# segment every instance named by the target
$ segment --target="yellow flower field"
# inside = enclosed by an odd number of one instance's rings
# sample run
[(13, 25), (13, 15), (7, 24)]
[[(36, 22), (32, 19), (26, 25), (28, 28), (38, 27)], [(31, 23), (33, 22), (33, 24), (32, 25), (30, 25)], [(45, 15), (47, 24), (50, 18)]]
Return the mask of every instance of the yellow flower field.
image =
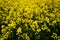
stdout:
[(60, 0), (0, 0), (0, 40), (60, 40)]

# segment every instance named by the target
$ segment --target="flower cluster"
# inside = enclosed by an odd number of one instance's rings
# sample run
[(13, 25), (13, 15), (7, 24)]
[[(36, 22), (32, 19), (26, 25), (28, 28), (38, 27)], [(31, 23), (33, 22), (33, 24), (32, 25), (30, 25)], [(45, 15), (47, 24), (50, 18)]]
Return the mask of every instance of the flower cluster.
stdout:
[(58, 0), (0, 0), (0, 40), (50, 40), (48, 39), (53, 40), (59, 40), (60, 38), (60, 32), (59, 34), (60, 28), (60, 1)]

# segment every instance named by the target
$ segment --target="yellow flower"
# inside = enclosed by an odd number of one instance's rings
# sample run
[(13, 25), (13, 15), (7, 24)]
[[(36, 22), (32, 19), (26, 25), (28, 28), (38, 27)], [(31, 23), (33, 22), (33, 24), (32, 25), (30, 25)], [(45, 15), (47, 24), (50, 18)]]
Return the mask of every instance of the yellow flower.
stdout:
[(5, 34), (7, 30), (6, 29), (2, 29), (1, 32)]
[(41, 30), (42, 29), (37, 29), (37, 32), (40, 32)]
[(28, 37), (27, 33), (23, 33), (23, 35), (26, 40), (30, 40), (29, 35)]
[(50, 29), (47, 29), (48, 32), (51, 32)]
[(2, 25), (1, 28), (4, 28), (5, 26), (6, 25)]
[(8, 24), (9, 27), (14, 28), (16, 27), (16, 23), (14, 21), (10, 21), (12, 22)]
[(17, 34), (22, 33), (22, 30), (20, 26), (17, 30)]
[(35, 31), (35, 25), (30, 25), (33, 31)]
[(1, 40), (4, 40), (4, 38), (1, 38)]

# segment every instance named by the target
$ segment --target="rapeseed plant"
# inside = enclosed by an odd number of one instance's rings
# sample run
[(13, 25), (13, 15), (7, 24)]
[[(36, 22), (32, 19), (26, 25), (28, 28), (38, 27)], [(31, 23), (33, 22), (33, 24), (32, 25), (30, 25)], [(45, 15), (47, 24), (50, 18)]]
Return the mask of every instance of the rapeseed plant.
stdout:
[(60, 40), (60, 31), (59, 33), (60, 29), (60, 1), (58, 0), (0, 0), (0, 40)]

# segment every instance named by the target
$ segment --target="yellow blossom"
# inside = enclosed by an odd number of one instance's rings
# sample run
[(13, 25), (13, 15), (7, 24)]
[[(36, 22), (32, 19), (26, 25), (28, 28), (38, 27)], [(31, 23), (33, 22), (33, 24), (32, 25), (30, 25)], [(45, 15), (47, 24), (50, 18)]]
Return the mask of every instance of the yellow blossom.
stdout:
[(17, 34), (22, 33), (22, 30), (20, 26), (17, 30)]

